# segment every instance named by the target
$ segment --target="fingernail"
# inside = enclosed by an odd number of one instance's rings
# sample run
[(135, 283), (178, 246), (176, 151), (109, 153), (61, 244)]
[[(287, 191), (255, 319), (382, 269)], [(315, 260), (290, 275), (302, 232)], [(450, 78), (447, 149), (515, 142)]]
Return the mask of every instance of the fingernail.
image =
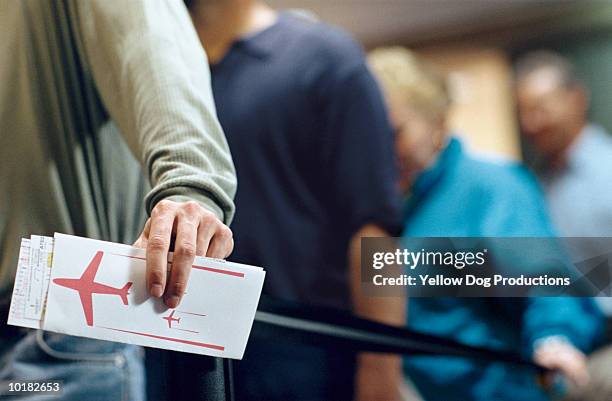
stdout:
[(158, 298), (162, 296), (163, 292), (163, 287), (159, 284), (153, 284), (150, 291), (153, 296)]
[(166, 305), (169, 307), (173, 308), (179, 305), (180, 300), (179, 296), (174, 295), (172, 296), (171, 296), (166, 299)]

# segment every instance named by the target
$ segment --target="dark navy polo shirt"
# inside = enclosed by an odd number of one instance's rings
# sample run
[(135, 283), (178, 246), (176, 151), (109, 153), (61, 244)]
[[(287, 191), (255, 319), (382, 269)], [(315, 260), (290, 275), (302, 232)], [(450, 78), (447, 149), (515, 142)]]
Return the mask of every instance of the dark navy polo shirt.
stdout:
[(349, 307), (349, 275), (347, 265), (348, 239), (365, 223), (374, 223), (390, 230), (400, 226), (400, 201), (396, 189), (392, 133), (378, 88), (366, 66), (362, 49), (347, 35), (326, 25), (307, 21), (282, 12), (274, 25), (250, 37), (235, 42), (223, 60), (211, 67), (213, 90), (219, 118), (228, 140), (238, 175), (235, 216), (232, 227), (236, 246), (230, 260), (263, 266), (268, 272), (263, 292), (286, 300), (345, 308)]

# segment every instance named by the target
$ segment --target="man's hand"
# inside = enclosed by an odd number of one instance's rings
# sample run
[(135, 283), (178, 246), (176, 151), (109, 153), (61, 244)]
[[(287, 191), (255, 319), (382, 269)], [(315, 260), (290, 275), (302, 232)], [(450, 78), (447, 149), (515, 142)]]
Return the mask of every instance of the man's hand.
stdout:
[[(171, 308), (177, 307), (184, 293), (195, 256), (206, 256), (216, 258), (227, 258), (233, 249), (232, 231), (218, 219), (213, 213), (194, 201), (179, 203), (167, 200), (161, 200), (153, 209), (138, 240), (133, 245), (137, 247), (146, 248), (147, 287), (151, 295), (158, 298), (163, 296), (165, 304)], [(174, 251), (171, 273), (167, 283), (168, 254), (170, 250)]]
[(583, 353), (567, 341), (555, 338), (550, 338), (542, 341), (541, 345), (537, 346), (534, 352), (534, 361), (544, 367), (561, 372), (577, 386), (583, 386), (589, 383), (589, 376), (587, 366), (587, 358)]

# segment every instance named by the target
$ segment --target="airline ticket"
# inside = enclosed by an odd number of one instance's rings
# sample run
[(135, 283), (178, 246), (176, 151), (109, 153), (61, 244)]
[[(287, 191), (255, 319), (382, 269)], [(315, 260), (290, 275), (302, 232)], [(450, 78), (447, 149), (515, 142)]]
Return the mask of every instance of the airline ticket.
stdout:
[[(150, 297), (146, 288), (145, 250), (130, 246), (56, 233), (54, 237), (34, 236), (22, 240), (8, 322), (12, 325), (52, 331), (72, 335), (200, 354), (238, 359), (242, 358), (254, 319), (266, 272), (262, 268), (218, 259), (195, 257), (185, 293), (178, 308), (170, 309), (159, 299)], [(170, 253), (168, 266), (171, 270), (172, 257)]]

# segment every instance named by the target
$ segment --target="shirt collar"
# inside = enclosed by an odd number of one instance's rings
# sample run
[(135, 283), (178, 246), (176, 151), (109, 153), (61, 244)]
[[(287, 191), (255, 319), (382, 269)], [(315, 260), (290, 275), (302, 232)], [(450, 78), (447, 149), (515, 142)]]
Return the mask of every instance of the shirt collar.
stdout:
[(598, 135), (602, 128), (594, 124), (586, 124), (583, 128), (578, 136), (567, 152), (567, 162), (570, 167), (579, 164), (584, 157), (591, 157), (590, 150), (595, 144)]
[(274, 35), (274, 32), (285, 25), (289, 16), (284, 12), (279, 12), (276, 21), (271, 25), (262, 30), (246, 36), (235, 41), (231, 48), (242, 50), (257, 58), (267, 58), (274, 54), (283, 41), (282, 35)]
[(573, 170), (577, 169), (588, 159), (592, 157), (593, 149), (597, 149), (598, 136), (604, 131), (600, 126), (593, 124), (586, 124), (566, 151), (562, 163), (554, 167), (546, 166), (542, 166), (536, 169), (544, 180), (549, 180)]
[(412, 187), (412, 195), (417, 197), (421, 196), (427, 192), (438, 182), (445, 172), (452, 168), (458, 161), (463, 151), (462, 146), (459, 140), (453, 137), (451, 137), (446, 147), (442, 151), (433, 165), (429, 168), (418, 175)]

